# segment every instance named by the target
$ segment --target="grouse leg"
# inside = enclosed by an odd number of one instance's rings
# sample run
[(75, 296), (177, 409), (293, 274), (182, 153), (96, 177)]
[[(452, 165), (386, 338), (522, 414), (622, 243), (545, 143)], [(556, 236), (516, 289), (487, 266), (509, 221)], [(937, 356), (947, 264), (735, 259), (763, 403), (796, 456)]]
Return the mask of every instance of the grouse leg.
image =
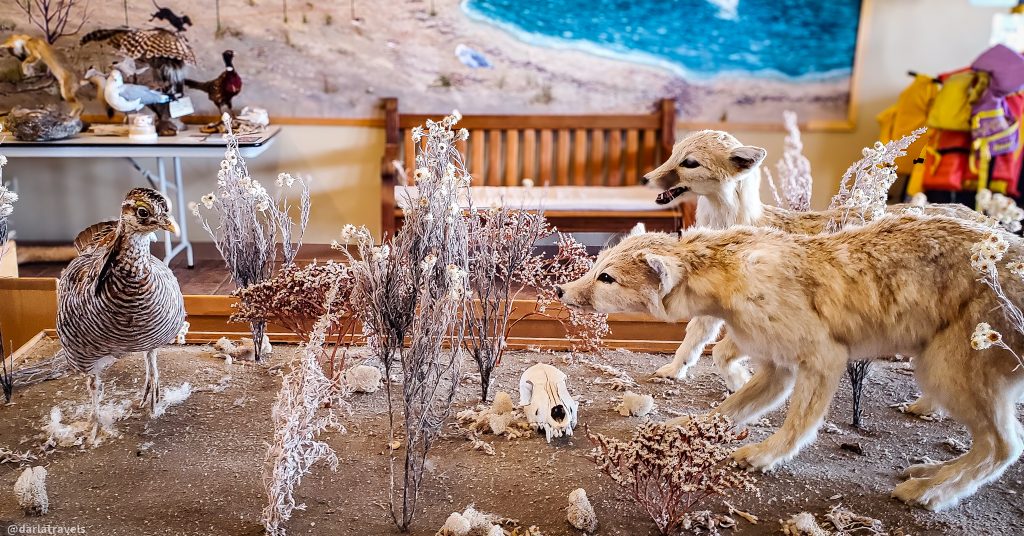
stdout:
[(95, 444), (99, 432), (100, 424), (100, 404), (103, 393), (103, 389), (102, 382), (98, 373), (87, 375), (87, 389), (90, 395), (92, 403), (92, 412), (91, 419), (92, 423), (91, 438), (91, 443)]
[(142, 403), (143, 406), (148, 406), (151, 412), (155, 410), (156, 405), (160, 398), (160, 394), (159, 373), (157, 365), (157, 349), (149, 350), (145, 355), (145, 368), (146, 372)]

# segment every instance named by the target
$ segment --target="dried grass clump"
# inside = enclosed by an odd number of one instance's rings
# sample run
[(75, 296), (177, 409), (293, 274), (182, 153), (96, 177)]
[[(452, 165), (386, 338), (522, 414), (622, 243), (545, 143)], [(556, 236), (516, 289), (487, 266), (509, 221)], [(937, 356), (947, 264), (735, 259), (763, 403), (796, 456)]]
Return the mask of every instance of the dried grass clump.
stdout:
[(746, 432), (735, 434), (727, 418), (718, 414), (692, 418), (680, 425), (647, 423), (640, 426), (628, 442), (588, 432), (588, 436), (595, 447), (591, 454), (600, 469), (628, 492), (637, 504), (647, 512), (663, 534), (678, 535), (687, 523), (688, 514), (697, 505), (712, 495), (727, 495), (736, 491), (756, 491), (754, 478), (732, 461), (730, 446), (746, 437)]
[(578, 488), (569, 493), (568, 497), (569, 503), (567, 510), (567, 520), (571, 526), (588, 534), (596, 531), (598, 526), (598, 522), (596, 514), (583, 488)]
[(20, 506), (27, 516), (41, 516), (48, 513), (49, 502), (46, 487), (47, 470), (41, 466), (26, 468), (17, 480), (14, 487), (14, 493)]
[(262, 522), (269, 536), (281, 536), (287, 534), (284, 525), (295, 509), (303, 509), (304, 505), (296, 504), (294, 489), (313, 464), (320, 460), (326, 460), (333, 471), (337, 469), (338, 459), (332, 448), (319, 437), (328, 430), (344, 431), (333, 410), (333, 402), (341, 398), (334, 383), (324, 373), (317, 359), (322, 353), (330, 318), (326, 317), (315, 325), (305, 346), (290, 365), (290, 370), (284, 377), (271, 414), (274, 427), (273, 441), (268, 450), (263, 478), (269, 501), (262, 514)]

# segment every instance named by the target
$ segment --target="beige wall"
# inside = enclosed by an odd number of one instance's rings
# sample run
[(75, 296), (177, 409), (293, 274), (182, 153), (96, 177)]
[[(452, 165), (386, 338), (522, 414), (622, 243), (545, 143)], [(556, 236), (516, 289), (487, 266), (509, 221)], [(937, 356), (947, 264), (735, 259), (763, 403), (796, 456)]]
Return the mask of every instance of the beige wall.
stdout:
[[(873, 0), (858, 82), (858, 128), (848, 133), (805, 133), (805, 152), (811, 161), (815, 179), (813, 206), (825, 207), (846, 167), (859, 157), (861, 148), (877, 139), (876, 114), (892, 102), (909, 80), (905, 73), (909, 68), (927, 73), (936, 73), (964, 66), (987, 46), (992, 14), (999, 10), (970, 7), (968, 0)], [(302, 173), (315, 177), (312, 221), (306, 238), (313, 243), (328, 243), (344, 223), (366, 224), (376, 231), (379, 226), (379, 162), (383, 144), (383, 132), (379, 129), (347, 127), (310, 127), (288, 126), (274, 146), (250, 166), (254, 175), (268, 185), (278, 172)], [(17, 178), (21, 199), (13, 220), (22, 240), (70, 240), (76, 232), (102, 218), (116, 214), (121, 194), (141, 181), (127, 163), (114, 160), (36, 160), (12, 159), (4, 177)], [(212, 188), (217, 161), (189, 161), (184, 169), (189, 185), (186, 198), (194, 201)], [(735, 132), (744, 142), (766, 147), (773, 163), (782, 148), (782, 134), (775, 132)]]

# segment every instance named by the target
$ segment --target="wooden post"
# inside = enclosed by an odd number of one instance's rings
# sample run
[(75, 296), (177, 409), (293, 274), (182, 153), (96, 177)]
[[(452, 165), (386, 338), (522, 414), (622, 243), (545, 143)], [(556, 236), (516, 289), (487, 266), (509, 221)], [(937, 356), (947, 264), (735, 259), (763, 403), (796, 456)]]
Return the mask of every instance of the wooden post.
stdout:
[[(660, 148), (661, 154), (657, 157), (662, 161), (667, 159), (670, 154), (675, 143), (675, 126), (676, 122), (675, 103), (674, 99), (664, 98), (659, 101), (659, 108), (661, 124), (660, 127)], [(657, 164), (661, 164), (660, 160)]]

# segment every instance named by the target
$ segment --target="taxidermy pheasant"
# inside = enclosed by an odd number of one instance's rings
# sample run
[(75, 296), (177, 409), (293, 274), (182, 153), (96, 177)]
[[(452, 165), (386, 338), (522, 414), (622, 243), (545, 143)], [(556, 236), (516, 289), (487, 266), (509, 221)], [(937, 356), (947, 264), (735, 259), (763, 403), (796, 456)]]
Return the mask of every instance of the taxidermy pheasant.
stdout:
[(118, 28), (116, 29), (99, 29), (91, 32), (82, 37), (80, 44), (84, 45), (90, 42), (109, 42), (120, 55), (144, 62), (153, 67), (159, 81), (167, 84), (166, 91), (176, 95), (182, 93), (185, 67), (197, 63), (191, 47), (184, 35), (164, 28), (138, 29)]
[(82, 231), (74, 241), (79, 254), (61, 274), (58, 289), (57, 333), (68, 364), (77, 371), (87, 374), (87, 386), (93, 403), (93, 435), (98, 431), (99, 402), (102, 396), (101, 372), (115, 360), (131, 352), (145, 352), (146, 375), (141, 403), (153, 410), (161, 395), (156, 357), (158, 348), (174, 340), (183, 326), (185, 315), (182, 292), (174, 275), (164, 263), (150, 254), (150, 234), (161, 229), (177, 234), (178, 226), (169, 213), (169, 203), (161, 193), (149, 188), (137, 188), (128, 192), (122, 205), (120, 220), (97, 223)]
[(233, 66), (234, 50), (225, 50), (222, 55), (225, 66), (225, 70), (215, 79), (203, 82), (186, 79), (184, 83), (187, 87), (205, 92), (221, 113), (226, 112), (231, 113), (232, 99), (239, 94), (242, 88), (242, 79)]

